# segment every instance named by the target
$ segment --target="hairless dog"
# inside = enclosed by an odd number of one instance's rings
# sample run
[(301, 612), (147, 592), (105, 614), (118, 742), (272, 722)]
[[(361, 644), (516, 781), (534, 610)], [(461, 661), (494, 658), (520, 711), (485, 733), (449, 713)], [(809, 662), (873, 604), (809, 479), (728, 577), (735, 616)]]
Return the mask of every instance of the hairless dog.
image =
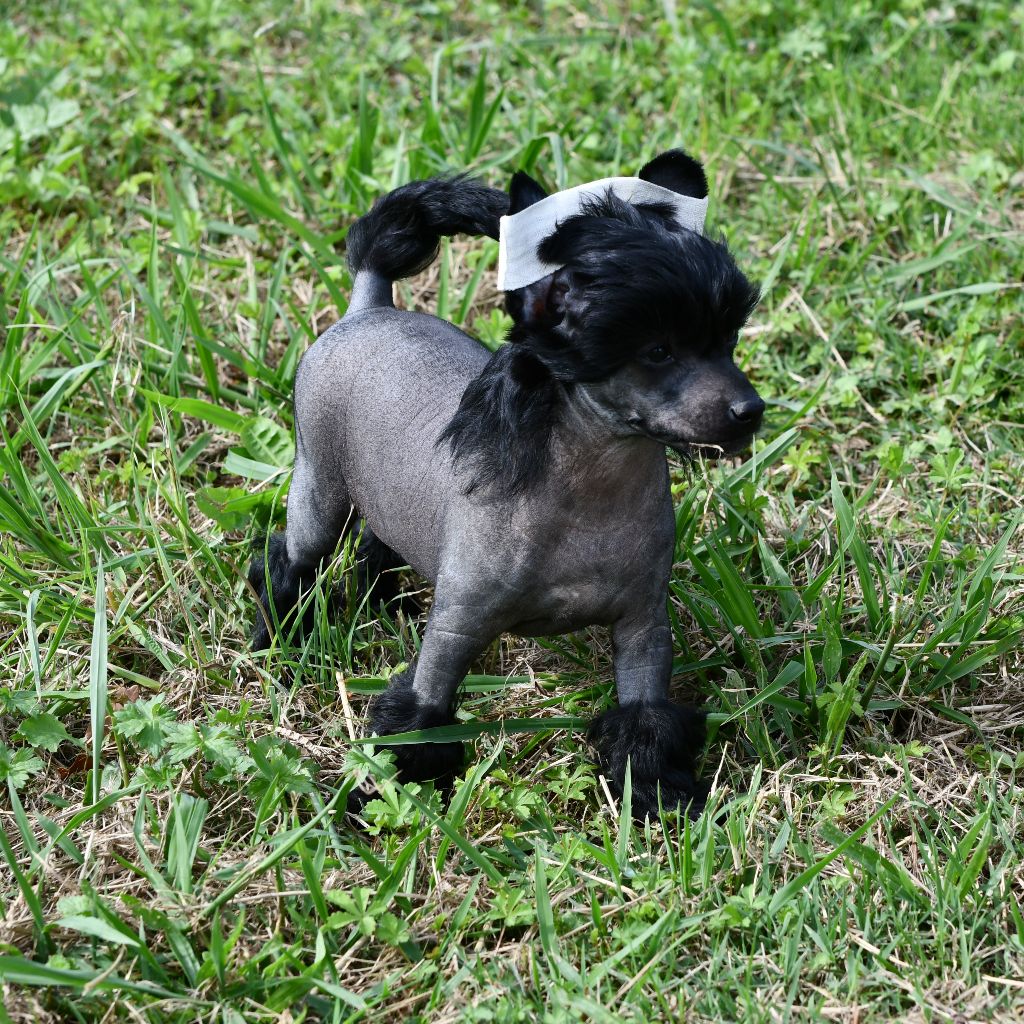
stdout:
[[(538, 243), (537, 256), (552, 272), (506, 295), (513, 324), (507, 342), (492, 353), (446, 320), (393, 307), (392, 282), (421, 270), (436, 257), (439, 236), (461, 233), (498, 237), (500, 216), (517, 214), (546, 197), (538, 182), (518, 171), (507, 194), (464, 177), (413, 182), (385, 196), (349, 230), (348, 251), (354, 282), (349, 308), (304, 355), (295, 379), (296, 456), (284, 534), (272, 536), (249, 573), (264, 605), (253, 644), (267, 646), (270, 628), (292, 611), (344, 534), (362, 522), (359, 550), (370, 577), (405, 564), (434, 584), (434, 597), (418, 658), (372, 703), (370, 725), (379, 736), (453, 723), (457, 689), (474, 661), (503, 632), (527, 636), (561, 634), (596, 624), (610, 627), (619, 705), (596, 718), (589, 735), (613, 790), (620, 795), (630, 763), (633, 811), (640, 818), (679, 805), (697, 814), (707, 793), (695, 763), (704, 743), (704, 715), (671, 701), (672, 638), (666, 601), (676, 539), (666, 446), (686, 456), (705, 449), (734, 454), (744, 448), (760, 425), (764, 404), (732, 358), (736, 339), (759, 296), (721, 242), (679, 225), (670, 203), (625, 201), (611, 191), (589, 197)], [(701, 164), (675, 149), (646, 164), (637, 177), (681, 196), (705, 197), (708, 189)], [(463, 762), (458, 742), (396, 746), (400, 778), (449, 777)]]

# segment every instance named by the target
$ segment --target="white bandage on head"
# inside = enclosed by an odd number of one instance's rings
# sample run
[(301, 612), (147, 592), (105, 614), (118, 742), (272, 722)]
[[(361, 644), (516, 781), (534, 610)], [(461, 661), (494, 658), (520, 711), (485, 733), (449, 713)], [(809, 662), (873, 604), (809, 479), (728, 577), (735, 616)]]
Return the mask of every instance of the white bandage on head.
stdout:
[(531, 284), (561, 268), (557, 265), (549, 264), (539, 260), (537, 249), (541, 242), (555, 231), (559, 223), (583, 211), (583, 203), (586, 198), (603, 198), (609, 190), (619, 198), (632, 204), (653, 203), (669, 205), (680, 227), (699, 233), (703, 232), (708, 202), (707, 196), (699, 199), (682, 195), (659, 185), (634, 177), (611, 177), (584, 184), (550, 195), (516, 214), (503, 216), (500, 221), (498, 288), (503, 291), (513, 291)]

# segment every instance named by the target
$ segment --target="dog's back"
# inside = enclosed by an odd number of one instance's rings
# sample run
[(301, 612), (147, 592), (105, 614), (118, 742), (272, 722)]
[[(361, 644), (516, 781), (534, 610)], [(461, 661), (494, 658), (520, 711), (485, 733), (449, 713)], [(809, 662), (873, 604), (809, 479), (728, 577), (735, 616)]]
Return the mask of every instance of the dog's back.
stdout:
[(490, 356), (486, 349), (448, 322), (422, 313), (397, 310), (393, 305), (392, 282), (425, 268), (437, 255), (439, 236), (462, 232), (497, 236), (499, 218), (508, 204), (506, 195), (465, 177), (414, 182), (383, 197), (349, 230), (349, 262), (354, 275), (351, 304), (341, 320), (326, 331), (303, 357), (295, 381), (297, 459), (289, 510), (289, 534), (296, 518), (312, 517), (308, 532), (300, 521), (294, 528), (317, 538), (324, 522), (336, 527), (338, 515), (352, 516), (353, 505), (376, 536), (431, 580), (436, 577), (443, 514), (460, 495), (450, 457), (435, 443), (455, 413), (468, 383), (478, 375)]
[[(316, 466), (332, 466), (330, 474), (318, 473), (317, 506), (328, 502), (336, 508), (354, 506), (376, 535), (429, 579), (435, 578), (441, 526), (437, 516), (459, 495), (449, 454), (435, 442), (456, 411), (465, 388), (487, 362), (488, 351), (452, 325), (438, 318), (387, 306), (352, 311), (325, 332), (304, 357), (295, 381), (295, 421), (300, 459)], [(289, 501), (289, 520), (302, 505)]]

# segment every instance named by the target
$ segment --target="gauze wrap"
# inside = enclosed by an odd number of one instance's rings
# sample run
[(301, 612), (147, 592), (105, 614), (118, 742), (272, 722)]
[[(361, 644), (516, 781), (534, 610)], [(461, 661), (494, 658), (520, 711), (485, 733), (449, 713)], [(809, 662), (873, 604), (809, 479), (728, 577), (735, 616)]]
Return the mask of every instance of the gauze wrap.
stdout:
[(680, 227), (699, 233), (703, 232), (708, 202), (707, 197), (699, 199), (682, 195), (659, 185), (634, 177), (609, 177), (554, 193), (516, 214), (500, 217), (498, 288), (503, 291), (513, 291), (533, 283), (559, 269), (559, 265), (545, 263), (539, 259), (537, 250), (541, 242), (556, 230), (559, 223), (581, 212), (585, 197), (603, 198), (609, 190), (619, 198), (631, 204), (656, 203), (670, 206)]

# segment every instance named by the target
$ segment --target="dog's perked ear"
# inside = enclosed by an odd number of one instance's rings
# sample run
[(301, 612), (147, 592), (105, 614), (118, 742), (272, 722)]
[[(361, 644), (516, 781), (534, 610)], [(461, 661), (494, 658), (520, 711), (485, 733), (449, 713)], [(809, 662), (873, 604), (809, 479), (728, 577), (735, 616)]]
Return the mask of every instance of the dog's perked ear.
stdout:
[(660, 154), (648, 163), (638, 172), (638, 177), (682, 195), (698, 199), (708, 196), (707, 180), (702, 165), (695, 159), (680, 149), (673, 149)]
[[(564, 316), (564, 301), (569, 288), (569, 278), (566, 272), (558, 271), (523, 288), (506, 293), (506, 308), (518, 326), (533, 328), (550, 328), (560, 323)], [(526, 172), (519, 170), (514, 173), (509, 186), (509, 216), (518, 213), (547, 197), (547, 193), (541, 185)]]
[(514, 173), (509, 186), (509, 207), (508, 214), (513, 215), (520, 212), (547, 197), (548, 194), (540, 184), (523, 170), (519, 170)]

